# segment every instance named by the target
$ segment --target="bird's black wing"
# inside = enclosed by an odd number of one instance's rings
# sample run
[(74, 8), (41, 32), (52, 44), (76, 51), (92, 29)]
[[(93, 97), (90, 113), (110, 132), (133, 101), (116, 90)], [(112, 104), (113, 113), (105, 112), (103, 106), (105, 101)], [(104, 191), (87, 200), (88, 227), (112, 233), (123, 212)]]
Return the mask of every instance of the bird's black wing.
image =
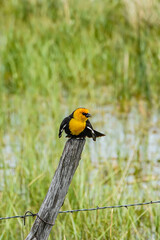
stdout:
[(60, 126), (59, 131), (59, 139), (62, 135), (62, 133), (65, 128), (66, 128), (69, 123), (70, 119), (70, 117), (65, 117), (67, 118), (64, 118)]
[(87, 137), (91, 138), (92, 137), (95, 142), (96, 140), (96, 135), (92, 126), (89, 120), (87, 120), (86, 123), (86, 129)]
[(90, 138), (93, 138), (94, 141), (96, 141), (96, 138), (99, 137), (105, 136), (105, 134), (104, 134), (93, 129), (93, 128), (89, 120), (87, 120), (86, 123), (86, 136)]

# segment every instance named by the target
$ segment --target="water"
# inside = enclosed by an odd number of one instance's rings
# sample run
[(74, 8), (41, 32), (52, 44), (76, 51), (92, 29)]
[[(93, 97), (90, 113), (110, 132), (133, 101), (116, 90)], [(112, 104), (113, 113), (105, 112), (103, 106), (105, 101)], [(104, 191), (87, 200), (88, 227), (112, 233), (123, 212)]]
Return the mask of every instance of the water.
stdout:
[[(7, 177), (12, 175), (13, 176), (15, 175), (15, 171), (13, 170), (17, 167), (16, 166), (18, 160), (14, 151), (13, 144), (11, 138), (9, 134), (5, 134), (3, 137), (2, 141), (3, 145), (2, 152), (2, 160), (0, 162), (0, 191), (2, 191), (5, 185), (5, 180)], [(19, 148), (19, 144), (18, 143), (14, 143), (15, 144), (17, 144), (17, 149)], [(4, 170), (5, 168), (5, 172)]]
[[(89, 141), (91, 160), (94, 167), (93, 171), (90, 175), (90, 182), (92, 182), (95, 175), (97, 174), (99, 165), (107, 162), (107, 166), (111, 166), (115, 171), (119, 166), (124, 167), (124, 177), (123, 181), (126, 186), (128, 191), (133, 191), (132, 185), (136, 182), (141, 183), (144, 190), (147, 189), (148, 184), (150, 181), (151, 186), (155, 191), (157, 198), (160, 197), (160, 192), (158, 191), (160, 184), (160, 119), (160, 115), (158, 111), (154, 111), (147, 115), (140, 112), (138, 108), (132, 107), (131, 111), (127, 114), (121, 113), (116, 114), (115, 108), (110, 107), (104, 107), (106, 108), (96, 110), (95, 116), (97, 116), (97, 112), (99, 117), (94, 118), (95, 122), (91, 119), (95, 128), (96, 129), (105, 133), (106, 136), (97, 140), (96, 145), (94, 141)], [(97, 125), (103, 121), (102, 126)], [(123, 173), (121, 173), (121, 178), (123, 178)], [(143, 194), (143, 191), (140, 193)]]
[[(106, 134), (106, 136), (98, 139), (96, 142), (88, 140), (90, 152), (91, 162), (95, 169), (90, 174), (90, 182), (92, 182), (94, 177), (98, 174), (98, 168), (100, 164), (106, 164), (116, 170), (121, 165), (124, 169), (124, 173), (120, 176), (125, 183), (129, 191), (133, 192), (132, 186), (135, 181), (142, 183), (143, 189), (147, 189), (148, 182), (150, 182), (152, 187), (157, 191), (157, 197), (160, 197), (160, 193), (158, 190), (160, 186), (160, 117), (158, 111), (153, 110), (148, 115), (142, 111), (135, 107), (133, 107), (129, 113), (119, 113), (111, 106), (107, 106), (92, 113), (93, 117), (90, 121), (96, 129)], [(8, 175), (14, 175), (17, 162), (16, 151), (20, 151), (21, 144), (19, 140), (15, 135), (13, 140), (8, 132), (3, 137), (3, 143), (2, 154), (3, 160), (0, 164), (0, 190), (3, 190), (5, 178)], [(11, 116), (14, 128), (14, 125), (20, 124), (18, 119), (15, 115)]]

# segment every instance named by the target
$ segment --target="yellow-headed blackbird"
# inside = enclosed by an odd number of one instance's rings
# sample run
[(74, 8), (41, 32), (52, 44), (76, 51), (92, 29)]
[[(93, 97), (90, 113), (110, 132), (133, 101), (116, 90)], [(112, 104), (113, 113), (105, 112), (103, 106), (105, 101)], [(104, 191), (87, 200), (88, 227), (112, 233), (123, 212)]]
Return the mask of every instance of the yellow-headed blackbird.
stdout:
[(62, 135), (62, 133), (64, 129), (67, 135), (66, 136), (66, 137), (73, 138), (82, 138), (86, 137), (93, 138), (94, 141), (96, 141), (96, 137), (106, 136), (105, 135), (105, 134), (99, 132), (93, 129), (93, 128), (89, 120), (87, 119), (92, 116), (89, 113), (88, 109), (84, 108), (79, 108), (74, 111), (68, 117), (64, 118), (64, 119), (61, 124), (59, 130), (59, 139)]

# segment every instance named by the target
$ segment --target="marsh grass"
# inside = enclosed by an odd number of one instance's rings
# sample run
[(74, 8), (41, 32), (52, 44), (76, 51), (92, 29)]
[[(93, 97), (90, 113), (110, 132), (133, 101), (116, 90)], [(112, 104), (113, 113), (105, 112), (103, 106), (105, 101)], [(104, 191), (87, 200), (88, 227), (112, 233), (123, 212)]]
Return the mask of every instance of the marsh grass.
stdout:
[[(126, 1), (10, 1), (0, 1), (0, 32), (1, 36), (0, 53), (0, 139), (1, 144), (0, 151), (1, 190), (0, 195), (0, 216), (10, 216), (20, 214), (24, 214), (26, 210), (37, 212), (46, 193), (59, 160), (63, 149), (65, 139), (59, 140), (57, 134), (61, 119), (76, 107), (82, 105), (93, 108), (97, 105), (117, 104), (128, 110), (128, 105), (133, 101), (144, 99), (149, 105), (156, 103), (159, 107), (160, 77), (159, 51), (160, 47), (159, 15), (160, 9), (157, 0), (153, 13), (156, 17), (151, 19), (142, 17), (136, 22), (131, 19)], [(75, 175), (63, 206), (62, 210), (147, 201), (157, 200), (157, 191), (150, 186), (141, 194), (143, 183), (141, 176), (139, 153), (136, 148), (132, 161), (136, 165), (135, 180), (132, 185), (133, 192), (128, 192), (125, 181), (118, 187), (131, 155), (124, 158), (119, 156), (117, 166), (112, 165), (112, 159), (106, 159), (96, 167), (91, 163), (89, 146), (87, 142), (80, 165)], [(159, 217), (159, 205), (142, 207), (71, 214), (59, 215), (51, 234), (50, 239), (145, 239), (156, 239), (160, 238)], [(22, 220), (11, 220), (0, 222), (0, 240), (22, 239), (29, 231), (33, 222), (30, 217), (24, 228)], [(96, 173), (90, 182), (90, 175), (96, 168)], [(147, 156), (144, 160), (147, 166)]]
[[(8, 105), (8, 100), (4, 106), (3, 113), (1, 116), (4, 122), (3, 128), (1, 128), (2, 143), (1, 154), (1, 169), (4, 173), (4, 178), (3, 188), (0, 193), (1, 207), (0, 212), (1, 216), (8, 216), (24, 214), (26, 210), (31, 210), (37, 212), (47, 191), (62, 152), (65, 139), (57, 139), (57, 131), (59, 124), (59, 120), (56, 121), (52, 114), (52, 105), (46, 104), (40, 99), (33, 103), (21, 98), (21, 103), (12, 97), (12, 102)], [(113, 164), (114, 159), (104, 157), (96, 164), (92, 164), (90, 155), (89, 140), (87, 140), (80, 165), (75, 175), (65, 200), (62, 210), (121, 204), (157, 200), (158, 194), (158, 186), (153, 187), (152, 181), (158, 181), (157, 176), (154, 180), (148, 173), (144, 174), (142, 172), (143, 167), (154, 168), (154, 162), (148, 161), (147, 156), (141, 161), (139, 152), (140, 142), (138, 141), (131, 152), (124, 158), (118, 155), (117, 164)], [(93, 212), (83, 212), (72, 214), (60, 214), (56, 220), (56, 224), (51, 233), (50, 239), (144, 239), (148, 238), (153, 239), (158, 239), (160, 234), (159, 229), (159, 205), (148, 206), (125, 209), (106, 210)], [(34, 220), (31, 218), (26, 220), (26, 225), (24, 228), (22, 219), (4, 221), (0, 223), (1, 233), (1, 239), (23, 239), (29, 231)], [(126, 179), (130, 174), (130, 168), (135, 169), (133, 174), (134, 179), (131, 183), (127, 183)], [(93, 144), (98, 150), (100, 147), (100, 140)], [(14, 155), (16, 164), (12, 167), (10, 167)], [(144, 121), (144, 128), (142, 132), (146, 134), (146, 124)], [(147, 149), (148, 143), (146, 138), (145, 145)], [(149, 183), (144, 186), (145, 180)], [(18, 104), (19, 108), (14, 109)], [(131, 185), (131, 190), (127, 187)]]
[(103, 92), (103, 97), (99, 97), (103, 103), (119, 100), (126, 100), (136, 97), (143, 97), (151, 102), (157, 100), (160, 89), (159, 84), (159, 14), (160, 9), (156, 0), (152, 8), (151, 16), (147, 17), (150, 11), (145, 9), (146, 17), (144, 17), (137, 12), (137, 21), (131, 21), (130, 5), (128, 6), (125, 1), (87, 1), (54, 1), (34, 2), (30, 1), (16, 2), (9, 1), (9, 2), (2, 1), (1, 6), (1, 56), (2, 62), (1, 67), (2, 89), (10, 93), (23, 93), (49, 95), (50, 90), (55, 97), (62, 98), (65, 94), (75, 96), (79, 99), (82, 97), (92, 98), (96, 96), (98, 100), (100, 90)]

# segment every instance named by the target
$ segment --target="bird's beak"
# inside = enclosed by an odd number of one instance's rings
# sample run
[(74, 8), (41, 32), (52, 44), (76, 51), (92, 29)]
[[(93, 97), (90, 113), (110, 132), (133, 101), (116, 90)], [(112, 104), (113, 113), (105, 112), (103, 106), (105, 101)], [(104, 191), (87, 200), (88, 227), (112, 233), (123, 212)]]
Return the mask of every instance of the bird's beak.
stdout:
[(87, 118), (91, 117), (91, 114), (87, 113), (86, 116)]

